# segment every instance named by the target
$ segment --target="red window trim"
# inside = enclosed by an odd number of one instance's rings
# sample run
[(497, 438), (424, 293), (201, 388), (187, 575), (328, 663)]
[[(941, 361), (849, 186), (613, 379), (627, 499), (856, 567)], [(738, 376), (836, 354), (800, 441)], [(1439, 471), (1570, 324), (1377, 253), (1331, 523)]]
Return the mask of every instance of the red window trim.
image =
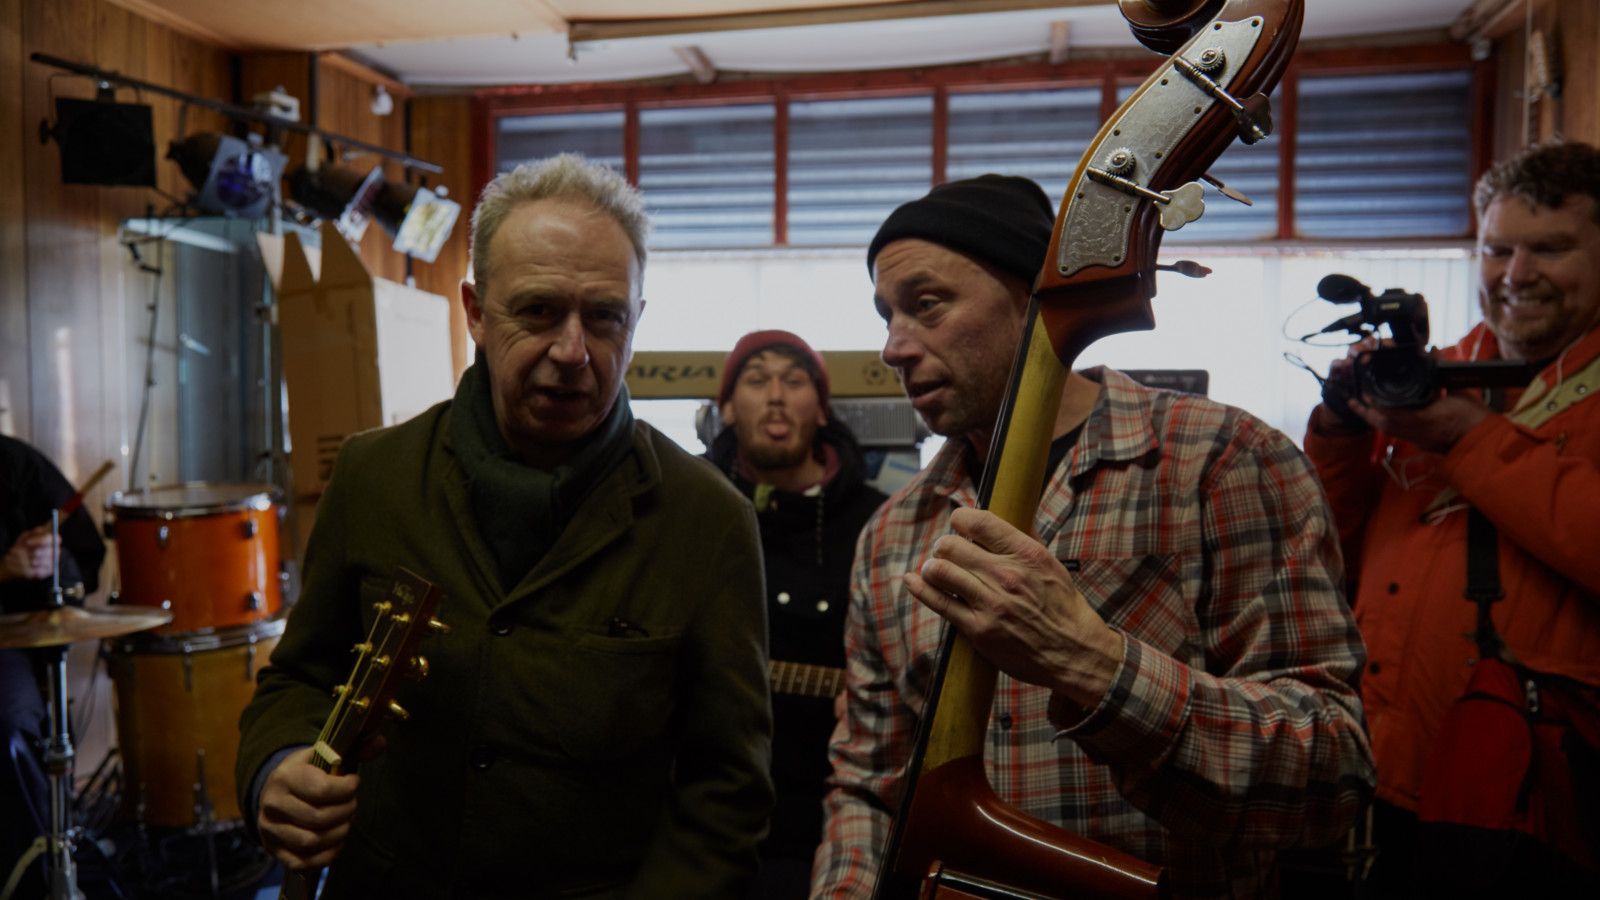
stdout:
[[(497, 120), (504, 116), (584, 111), (625, 111), (624, 139), (626, 175), (632, 183), (638, 183), (638, 114), (641, 109), (774, 102), (775, 173), (774, 236), (777, 246), (787, 245), (787, 184), (788, 102), (799, 100), (861, 98), (927, 93), (934, 97), (933, 184), (944, 180), (949, 94), (1101, 86), (1103, 121), (1115, 110), (1118, 83), (1143, 80), (1163, 60), (1155, 57), (1073, 62), (1059, 64), (976, 65), (751, 79), (707, 84), (697, 82), (507, 86), (480, 90), (471, 95), (477, 151), (473, 165), (475, 197), (495, 173)], [(1314, 49), (1298, 52), (1283, 78), (1284, 95), (1275, 116), (1282, 135), (1280, 165), (1279, 240), (1293, 239), (1294, 86), (1303, 74), (1373, 74), (1465, 68), (1475, 69), (1472, 169), (1474, 180), (1487, 167), (1492, 145), (1493, 71), (1491, 62), (1473, 62), (1466, 44), (1427, 44), (1402, 46)]]

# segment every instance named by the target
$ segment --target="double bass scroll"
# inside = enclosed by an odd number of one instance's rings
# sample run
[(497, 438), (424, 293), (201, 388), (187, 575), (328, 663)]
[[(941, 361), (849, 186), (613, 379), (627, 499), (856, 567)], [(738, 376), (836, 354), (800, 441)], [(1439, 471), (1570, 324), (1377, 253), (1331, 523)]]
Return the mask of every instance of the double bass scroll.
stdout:
[[(1299, 37), (1305, 0), (1118, 0), (1122, 12), (1140, 43), (1170, 56), (1105, 123), (1081, 158), (1060, 206), (1043, 269), (1035, 282), (1028, 317), (979, 496), (980, 505), (1026, 533), (1032, 528), (1056, 415), (1068, 372), (1082, 350), (1103, 336), (1155, 327), (1151, 301), (1161, 235), (1201, 216), (1204, 206), (1197, 181), (1237, 136), (1252, 144), (1273, 130), (1267, 96), (1283, 74)], [(1024, 900), (1164, 897), (1161, 868), (1022, 813), (998, 799), (984, 774), (982, 751), (998, 672), (956, 628), (948, 628), (904, 779), (901, 805), (879, 864), (874, 900), (1005, 898)]]

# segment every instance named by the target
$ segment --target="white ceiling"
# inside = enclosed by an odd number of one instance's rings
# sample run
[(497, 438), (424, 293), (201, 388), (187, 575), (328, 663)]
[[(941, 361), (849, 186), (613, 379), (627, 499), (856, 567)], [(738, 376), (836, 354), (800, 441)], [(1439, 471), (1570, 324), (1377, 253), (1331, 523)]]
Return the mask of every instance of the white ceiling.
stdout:
[[(275, 0), (271, 3), (218, 2), (214, 0), (110, 0), (156, 20), (238, 50), (344, 50), (415, 86), (526, 84), (611, 81), (686, 75), (691, 71), (678, 50), (696, 47), (717, 71), (759, 73), (842, 71), (947, 64), (1041, 54), (1050, 50), (1052, 23), (1069, 23), (1068, 52), (1137, 47), (1112, 0), (445, 0)], [(1302, 40), (1313, 41), (1445, 29), (1473, 4), (1473, 0), (1308, 0)], [(619, 26), (635, 32), (660, 31), (663, 22), (673, 35), (614, 37)]]
[[(414, 85), (478, 85), (589, 82), (651, 78), (686, 74), (690, 70), (673, 48), (696, 46), (717, 70), (744, 72), (816, 72), (938, 65), (1048, 53), (1052, 22), (1070, 22), (1069, 50), (1138, 47), (1114, 3), (1102, 5), (736, 31), (720, 31), (571, 43), (563, 33), (469, 38), (353, 46), (354, 54)], [(1308, 0), (1302, 41), (1447, 28), (1471, 4), (1471, 0)]]

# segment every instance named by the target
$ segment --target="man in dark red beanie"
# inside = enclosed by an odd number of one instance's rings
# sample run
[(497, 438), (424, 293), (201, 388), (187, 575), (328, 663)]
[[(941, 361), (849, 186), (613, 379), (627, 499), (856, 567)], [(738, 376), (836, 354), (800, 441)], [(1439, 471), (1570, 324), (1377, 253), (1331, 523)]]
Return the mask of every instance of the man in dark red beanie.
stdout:
[(707, 455), (756, 506), (766, 568), (770, 658), (774, 664), (773, 695), (774, 731), (772, 773), (778, 796), (769, 834), (759, 848), (761, 864), (750, 900), (802, 900), (807, 896), (812, 860), (821, 837), (824, 782), (830, 770), (826, 746), (835, 724), (831, 693), (809, 689), (824, 682), (812, 667), (838, 671), (844, 666), (843, 627), (849, 596), (849, 573), (860, 528), (886, 497), (867, 484), (863, 453), (849, 429), (830, 414), (828, 374), (822, 357), (797, 335), (777, 329), (750, 333), (739, 341), (725, 362), (718, 404), (725, 426)]
[[(1046, 262), (1054, 218), (1044, 192), (1027, 178), (987, 175), (941, 185), (890, 214), (867, 251), (876, 308), (887, 326), (883, 360), (896, 369), (911, 403), (934, 432), (949, 438), (934, 459), (867, 522), (858, 545), (846, 631), (846, 717), (833, 738), (825, 840), (815, 859), (813, 898), (866, 898), (871, 894), (921, 714), (927, 707), (945, 623), (957, 626), (1000, 672), (984, 746), (986, 770), (997, 795), (1023, 812), (1164, 866), (1171, 897), (1256, 897), (1273, 893), (1273, 850), (1342, 837), (1371, 794), (1373, 768), (1355, 685), (1365, 651), (1337, 587), (1343, 575), (1336, 532), (1310, 464), (1288, 439), (1248, 414), (1196, 396), (1146, 389), (1107, 367), (1068, 375), (1031, 535), (978, 508), (978, 491), (1036, 276)], [(918, 873), (907, 873), (895, 896), (915, 896)]]

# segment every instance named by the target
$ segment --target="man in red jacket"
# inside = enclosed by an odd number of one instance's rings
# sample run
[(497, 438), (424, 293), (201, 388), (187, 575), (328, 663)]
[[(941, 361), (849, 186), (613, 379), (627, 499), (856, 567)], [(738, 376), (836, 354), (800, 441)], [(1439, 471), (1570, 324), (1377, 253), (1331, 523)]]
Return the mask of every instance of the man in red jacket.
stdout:
[[(1325, 402), (1311, 416), (1305, 446), (1324, 482), (1357, 582), (1355, 611), (1370, 656), (1362, 693), (1379, 774), (1373, 839), (1381, 851), (1372, 876), (1380, 896), (1421, 896), (1434, 887), (1430, 873), (1414, 869), (1412, 847), (1424, 775), (1447, 709), (1465, 691), (1480, 652), (1475, 641), (1477, 606), (1462, 597), (1467, 583), (1468, 510), (1476, 508), (1498, 533), (1498, 575), (1506, 597), (1492, 606), (1493, 625), (1515, 659), (1532, 669), (1600, 685), (1600, 557), (1592, 544), (1600, 529), (1600, 404), (1591, 399), (1600, 387), (1600, 151), (1579, 143), (1531, 147), (1488, 171), (1477, 187), (1482, 322), (1439, 356), (1446, 361), (1511, 360), (1527, 362), (1537, 376), (1492, 406), (1480, 390), (1450, 392), (1419, 408), (1380, 407), (1370, 395), (1348, 401), (1345, 417)], [(1532, 888), (1554, 874), (1549, 865), (1512, 865), (1502, 895), (1545, 896)], [(1367, 340), (1351, 349), (1352, 358), (1373, 347)], [(1566, 891), (1571, 882), (1559, 880), (1551, 890)]]

